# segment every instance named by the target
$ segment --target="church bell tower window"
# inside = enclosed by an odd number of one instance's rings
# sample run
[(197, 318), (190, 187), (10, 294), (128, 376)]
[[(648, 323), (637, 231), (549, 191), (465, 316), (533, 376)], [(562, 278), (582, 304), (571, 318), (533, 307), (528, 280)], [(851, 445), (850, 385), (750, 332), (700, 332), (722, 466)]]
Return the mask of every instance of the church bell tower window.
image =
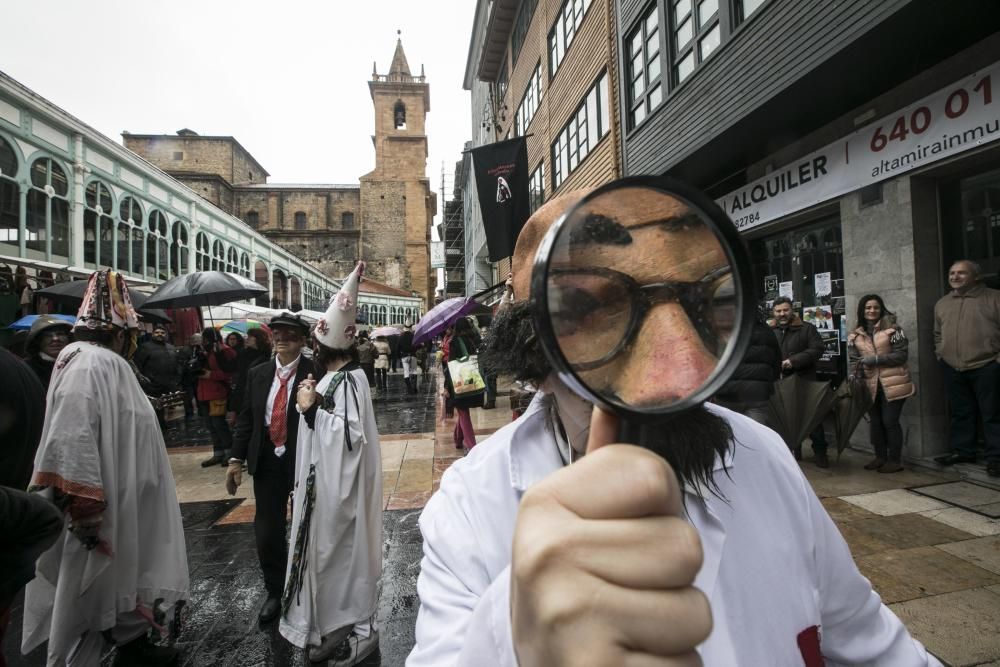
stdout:
[(406, 128), (406, 109), (404, 103), (399, 99), (395, 104), (393, 110), (395, 128), (405, 130)]

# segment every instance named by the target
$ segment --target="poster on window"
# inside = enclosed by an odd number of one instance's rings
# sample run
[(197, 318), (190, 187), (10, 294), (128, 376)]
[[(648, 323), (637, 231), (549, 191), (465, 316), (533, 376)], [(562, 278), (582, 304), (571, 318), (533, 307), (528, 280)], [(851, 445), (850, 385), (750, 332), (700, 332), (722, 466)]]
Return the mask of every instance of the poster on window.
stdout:
[(819, 335), (823, 341), (824, 347), (824, 352), (820, 360), (829, 360), (840, 355), (840, 331), (828, 331), (822, 330)]
[(781, 282), (779, 285), (779, 297), (785, 297), (791, 300), (794, 300), (793, 284), (791, 280), (786, 282)]
[(814, 280), (815, 293), (817, 297), (828, 296), (832, 293), (831, 276), (831, 272), (815, 273)]
[(825, 305), (808, 307), (803, 309), (803, 320), (808, 323), (812, 324), (818, 329), (822, 331), (834, 331), (834, 325), (833, 314), (831, 306)]

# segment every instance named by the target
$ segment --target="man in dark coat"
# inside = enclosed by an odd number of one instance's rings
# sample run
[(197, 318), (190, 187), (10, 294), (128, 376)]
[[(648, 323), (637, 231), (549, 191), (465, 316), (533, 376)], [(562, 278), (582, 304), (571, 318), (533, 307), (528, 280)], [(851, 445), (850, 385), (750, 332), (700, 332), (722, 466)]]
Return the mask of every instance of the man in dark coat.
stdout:
[(301, 354), (310, 329), (300, 316), (291, 313), (282, 313), (270, 321), (276, 355), (269, 363), (262, 363), (250, 369), (241, 409), (237, 418), (226, 480), (227, 491), (233, 496), (241, 482), (244, 462), (252, 479), (257, 508), (254, 520), (257, 551), (268, 596), (258, 615), (262, 623), (273, 621), (279, 615), (287, 562), (286, 529), (289, 496), (293, 488), (296, 468), (296, 444), (299, 416), (295, 406), (295, 390), (310, 374), (316, 381), (321, 377), (312, 361)]
[(409, 393), (417, 393), (414, 357), (413, 334), (411, 327), (411, 323), (408, 321), (404, 323), (404, 329), (399, 338), (397, 346), (397, 354), (401, 360), (404, 377), (404, 382)]
[[(793, 312), (791, 300), (786, 297), (780, 297), (773, 302), (774, 328), (782, 353), (781, 370), (783, 377), (794, 374), (816, 381), (816, 364), (824, 352), (824, 344), (815, 326), (801, 320), (797, 314)], [(822, 423), (810, 435), (816, 466), (823, 468), (830, 467), (827, 452), (828, 445)], [(797, 459), (801, 457), (801, 444), (793, 450)]]
[(715, 402), (727, 408), (741, 413), (762, 424), (767, 425), (769, 412), (768, 402), (773, 390), (773, 383), (780, 377), (783, 354), (775, 334), (761, 318), (754, 322), (751, 334), (750, 344), (740, 364), (731, 377), (715, 395)]
[(177, 391), (180, 385), (180, 367), (176, 348), (167, 341), (167, 331), (165, 326), (161, 324), (156, 324), (153, 329), (151, 339), (142, 345), (135, 355), (134, 361), (141, 374), (150, 380), (149, 387), (143, 387), (150, 395), (157, 396), (168, 392)]

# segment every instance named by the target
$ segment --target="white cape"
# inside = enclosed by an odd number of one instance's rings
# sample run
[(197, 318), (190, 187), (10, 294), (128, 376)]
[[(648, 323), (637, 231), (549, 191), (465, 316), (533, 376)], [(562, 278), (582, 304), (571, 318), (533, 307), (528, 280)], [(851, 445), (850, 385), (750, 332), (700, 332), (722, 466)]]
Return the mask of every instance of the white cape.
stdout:
[[(292, 594), (290, 605), (280, 620), (280, 633), (296, 646), (319, 645), (323, 636), (340, 628), (369, 620), (375, 615), (380, 591), (382, 567), (382, 474), (378, 432), (371, 401), (370, 388), (363, 370), (357, 368), (335, 389), (333, 413), (320, 407), (316, 412), (315, 430), (309, 428), (305, 417), (301, 415), (298, 432), (296, 474), (286, 587), (296, 567), (302, 567), (301, 588)], [(315, 497), (306, 544), (300, 557), (296, 556), (306, 496), (307, 479), (313, 465), (315, 469)], [(328, 372), (316, 387), (321, 399), (336, 374)], [(350, 378), (355, 382), (357, 402), (347, 388)], [(351, 450), (345, 445), (345, 434), (350, 436)]]
[(113, 629), (118, 614), (134, 611), (139, 606), (152, 611), (159, 600), (161, 609), (188, 597), (189, 577), (182, 521), (167, 453), (154, 411), (125, 359), (110, 350), (92, 343), (80, 342), (67, 346), (59, 356), (47, 396), (47, 412), (40, 446), (36, 455), (33, 485), (43, 486), (51, 498), (54, 489), (106, 503), (99, 537), (110, 548), (110, 557), (97, 549), (88, 551), (68, 530), (38, 559), (36, 577), (26, 588), (22, 650), (26, 654), (48, 639), (49, 665), (62, 661), (83, 632)]

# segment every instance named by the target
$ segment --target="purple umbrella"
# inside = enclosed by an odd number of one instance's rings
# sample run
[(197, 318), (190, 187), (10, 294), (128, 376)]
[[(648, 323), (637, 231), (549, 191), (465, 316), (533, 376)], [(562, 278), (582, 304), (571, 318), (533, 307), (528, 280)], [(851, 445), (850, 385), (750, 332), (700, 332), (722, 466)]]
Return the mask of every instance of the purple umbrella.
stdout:
[(413, 344), (418, 345), (433, 338), (445, 330), (460, 318), (476, 309), (479, 304), (471, 297), (453, 297), (436, 305), (421, 318), (414, 329)]

